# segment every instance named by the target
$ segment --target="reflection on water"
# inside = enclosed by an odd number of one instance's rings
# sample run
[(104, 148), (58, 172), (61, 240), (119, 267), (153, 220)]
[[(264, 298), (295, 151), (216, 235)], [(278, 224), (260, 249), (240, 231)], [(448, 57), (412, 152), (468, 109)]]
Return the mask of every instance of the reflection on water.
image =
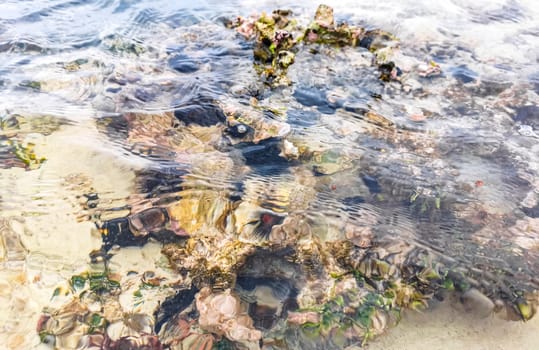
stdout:
[[(529, 320), (536, 312), (539, 262), (539, 126), (537, 54), (539, 14), (531, 1), (427, 2), (327, 2), (334, 8), (335, 24), (329, 8), (312, 3), (299, 6), (285, 1), (232, 1), (225, 5), (210, 1), (172, 3), (167, 1), (48, 1), (6, 2), (0, 16), (0, 264), (1, 327), (8, 348), (220, 348), (340, 348), (360, 346), (400, 320), (400, 310), (424, 308), (431, 298), (449, 298), (459, 314)], [(297, 46), (286, 32), (305, 37)], [(259, 17), (278, 8), (293, 10)]]

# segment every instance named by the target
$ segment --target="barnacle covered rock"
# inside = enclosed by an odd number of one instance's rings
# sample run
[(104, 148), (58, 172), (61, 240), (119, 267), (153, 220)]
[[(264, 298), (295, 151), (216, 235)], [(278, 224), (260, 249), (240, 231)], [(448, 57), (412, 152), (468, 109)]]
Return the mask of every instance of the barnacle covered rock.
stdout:
[(305, 28), (300, 26), (295, 19), (289, 19), (293, 11), (285, 10), (276, 10), (270, 15), (263, 13), (257, 18), (247, 18), (239, 17), (234, 21), (229, 21), (228, 26), (235, 29), (247, 39), (254, 40), (255, 45), (253, 50), (256, 70), (269, 86), (290, 85), (290, 81), (286, 75), (288, 67), (294, 63), (296, 54), (303, 49), (302, 43), (307, 44), (317, 44), (341, 47), (349, 46), (354, 47), (363, 47), (374, 53), (374, 60), (381, 72), (380, 79), (384, 81), (398, 80), (399, 70), (390, 59), (398, 48), (398, 42), (392, 34), (379, 30), (366, 30), (361, 27), (353, 26), (343, 23), (336, 25), (332, 7), (325, 5), (319, 5), (312, 22)]

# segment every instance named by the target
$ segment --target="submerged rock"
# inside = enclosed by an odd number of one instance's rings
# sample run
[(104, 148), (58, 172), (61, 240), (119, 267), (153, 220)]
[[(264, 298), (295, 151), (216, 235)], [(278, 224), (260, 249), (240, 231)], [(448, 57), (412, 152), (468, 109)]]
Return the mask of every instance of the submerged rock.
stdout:
[(257, 341), (262, 337), (262, 333), (254, 328), (252, 319), (247, 315), (246, 310), (242, 308), (239, 298), (227, 290), (221, 293), (212, 294), (208, 288), (204, 288), (196, 295), (196, 305), (197, 309), (200, 314), (198, 321), (201, 328), (218, 335), (226, 335), (227, 339), (234, 341)]
[(192, 124), (197, 124), (203, 126), (209, 126), (226, 122), (226, 117), (222, 110), (215, 103), (210, 100), (198, 99), (191, 103), (176, 107), (174, 114), (175, 117), (187, 125)]
[[(286, 74), (290, 65), (294, 64), (296, 54), (300, 51), (306, 49), (309, 44), (327, 45), (337, 47), (363, 47), (374, 53), (374, 60), (377, 65), (392, 64), (391, 57), (398, 46), (396, 39), (392, 34), (379, 30), (373, 30), (367, 31), (363, 28), (349, 25), (345, 23), (336, 26), (331, 6), (319, 5), (313, 20), (305, 29), (298, 25), (296, 20), (291, 19), (292, 12), (285, 10), (276, 10), (270, 15), (263, 13), (259, 18), (245, 18), (239, 17), (234, 21), (229, 21), (228, 26), (235, 29), (249, 40), (254, 40), (254, 47), (253, 52), (255, 60), (255, 67), (265, 83), (273, 87), (292, 84)], [(395, 74), (391, 76), (382, 75), (382, 81), (397, 80)], [(314, 53), (318, 49), (312, 49)]]
[[(446, 291), (456, 291), (465, 308), (484, 316), (496, 311), (510, 319), (528, 320), (535, 314), (538, 302), (536, 206), (513, 208), (500, 215), (486, 206), (492, 198), (480, 196), (484, 181), (459, 179), (462, 145), (468, 154), (493, 156), (512, 175), (505, 180), (517, 197), (532, 185), (516, 181), (518, 169), (506, 166), (513, 155), (467, 144), (467, 135), (453, 135), (427, 123), (438, 116), (427, 111), (421, 95), (413, 100), (423, 105), (413, 126), (402, 120), (409, 112), (404, 105), (388, 106), (387, 91), (404, 81), (403, 72), (392, 60), (399, 43), (390, 33), (335, 23), (332, 8), (321, 4), (309, 26), (300, 27), (289, 11), (279, 10), (252, 18), (240, 18), (232, 25), (243, 37), (253, 41), (255, 70), (271, 88), (291, 83), (287, 70), (309, 55), (336, 54), (350, 55), (349, 63), (367, 56), (364, 79), (370, 80), (367, 93), (347, 88), (346, 68), (331, 76), (335, 89), (319, 83), (292, 82), (296, 85), (267, 91), (218, 96), (235, 84), (224, 74), (207, 86), (195, 82), (202, 77), (195, 50), (166, 58), (181, 88), (164, 78), (162, 84), (134, 95), (145, 104), (160, 96), (160, 88), (175, 92), (163, 112), (141, 112), (125, 101), (120, 114), (101, 118), (99, 125), (115, 143), (148, 161), (149, 168), (137, 172), (136, 190), (118, 215), (100, 207), (101, 194), (93, 193), (87, 196), (102, 239), (102, 249), (91, 254), (92, 264), (102, 264), (99, 270), (79, 273), (55, 292), (53, 305), (45, 310), (37, 328), (42, 340), (60, 347), (109, 348), (201, 349), (316, 348), (340, 349), (364, 343), (396, 323), (402, 310), (427, 308), (429, 299)], [(162, 245), (162, 256), (152, 263), (166, 271), (139, 270), (137, 264), (121, 275), (113, 271), (113, 256), (155, 241)], [(110, 47), (116, 54), (141, 55), (149, 53), (133, 43), (111, 42)], [(106, 92), (120, 98), (130, 84), (144, 81), (120, 76), (108, 81), (122, 88)], [(514, 114), (515, 122), (529, 125), (535, 110), (526, 104)], [(417, 68), (420, 78), (441, 76), (441, 67), (433, 62)], [(313, 75), (333, 74), (330, 67)], [(459, 74), (454, 77), (464, 83), (471, 83)], [(298, 111), (285, 111), (290, 102)], [(518, 211), (518, 220), (508, 215)]]

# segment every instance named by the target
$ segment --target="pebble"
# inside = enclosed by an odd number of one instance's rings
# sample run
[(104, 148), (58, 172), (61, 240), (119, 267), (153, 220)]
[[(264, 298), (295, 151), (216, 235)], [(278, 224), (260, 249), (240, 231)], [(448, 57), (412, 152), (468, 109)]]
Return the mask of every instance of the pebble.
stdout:
[(182, 73), (191, 73), (196, 72), (199, 68), (197, 63), (191, 59), (183, 55), (179, 55), (172, 57), (169, 61), (169, 65), (175, 70)]
[(495, 305), (490, 299), (478, 290), (474, 288), (472, 288), (467, 291), (463, 293), (460, 299), (466, 311), (477, 315), (482, 318), (486, 317), (490, 315), (494, 309)]

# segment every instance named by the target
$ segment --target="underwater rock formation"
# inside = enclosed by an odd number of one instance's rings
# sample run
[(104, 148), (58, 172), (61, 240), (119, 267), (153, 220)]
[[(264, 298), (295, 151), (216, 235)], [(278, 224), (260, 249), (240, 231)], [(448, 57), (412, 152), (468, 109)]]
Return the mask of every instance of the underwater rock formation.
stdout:
[[(51, 307), (45, 309), (37, 328), (42, 340), (59, 348), (148, 349), (339, 349), (364, 343), (398, 322), (401, 310), (426, 308), (431, 297), (442, 298), (445, 292), (456, 292), (466, 308), (476, 308), (485, 315), (495, 312), (508, 319), (529, 320), (537, 312), (537, 227), (533, 204), (520, 211), (518, 221), (510, 211), (500, 213), (477, 193), (484, 183), (459, 178), (458, 158), (449, 166), (444, 156), (460, 144), (448, 142), (449, 136), (421, 132), (372, 107), (344, 89), (325, 90), (298, 85), (283, 98), (296, 109), (304, 125), (292, 125), (293, 114), (271, 107), (272, 98), (240, 93), (238, 99), (199, 94), (196, 88), (180, 90), (180, 102), (170, 101), (169, 111), (135, 111), (125, 99), (125, 111), (99, 119), (98, 127), (130, 152), (155, 161), (155, 167), (138, 172), (137, 192), (128, 199), (127, 216), (111, 218), (92, 194), (92, 215), (102, 239), (102, 249), (91, 253), (92, 266), (56, 290)], [(252, 43), (255, 70), (262, 82), (272, 88), (259, 94), (279, 94), (277, 87), (291, 84), (289, 72), (300, 63), (297, 53), (327, 49), (336, 54), (343, 48), (355, 49), (368, 58), (366, 79), (391, 91), (393, 83), (406, 92), (401, 70), (392, 58), (399, 44), (392, 34), (335, 22), (332, 8), (321, 4), (310, 24), (302, 28), (285, 9), (227, 23)], [(146, 246), (150, 241), (163, 244), (155, 270), (117, 273), (111, 259), (125, 248)], [(177, 62), (184, 56), (166, 56), (172, 71), (182, 76), (201, 72), (193, 62)], [(112, 41), (109, 49), (140, 57), (152, 51)], [(493, 152), (501, 166), (518, 173), (505, 146), (500, 145)], [(432, 62), (417, 73), (424, 78), (440, 77), (440, 67)], [(327, 128), (311, 127), (313, 118), (327, 118)], [(465, 150), (480, 159), (485, 152), (479, 145)], [(531, 183), (514, 175), (511, 179), (529, 191)], [(505, 246), (498, 243), (499, 232), (509, 232)], [(381, 100), (378, 90), (368, 91), (369, 98)], [(421, 123), (427, 116), (416, 113), (411, 121)], [(128, 82), (115, 78), (114, 84), (124, 87)], [(520, 188), (510, 195), (521, 198)]]
[[(398, 80), (399, 70), (391, 60), (392, 53), (398, 48), (398, 41), (392, 34), (379, 30), (369, 30), (344, 23), (336, 25), (332, 8), (326, 5), (320, 5), (317, 10), (312, 22), (305, 28), (299, 25), (297, 20), (292, 18), (293, 13), (289, 10), (275, 10), (270, 15), (263, 13), (260, 17), (238, 18), (228, 23), (227, 26), (234, 29), (248, 40), (254, 40), (253, 54), (256, 69), (264, 81), (271, 86), (287, 85), (291, 83), (286, 74), (287, 70), (295, 61), (295, 54), (306, 45), (315, 44), (336, 47), (343, 47), (347, 46), (364, 48), (373, 53), (375, 62), (380, 72), (380, 79), (384, 81)], [(310, 50), (317, 50), (315, 47)]]

